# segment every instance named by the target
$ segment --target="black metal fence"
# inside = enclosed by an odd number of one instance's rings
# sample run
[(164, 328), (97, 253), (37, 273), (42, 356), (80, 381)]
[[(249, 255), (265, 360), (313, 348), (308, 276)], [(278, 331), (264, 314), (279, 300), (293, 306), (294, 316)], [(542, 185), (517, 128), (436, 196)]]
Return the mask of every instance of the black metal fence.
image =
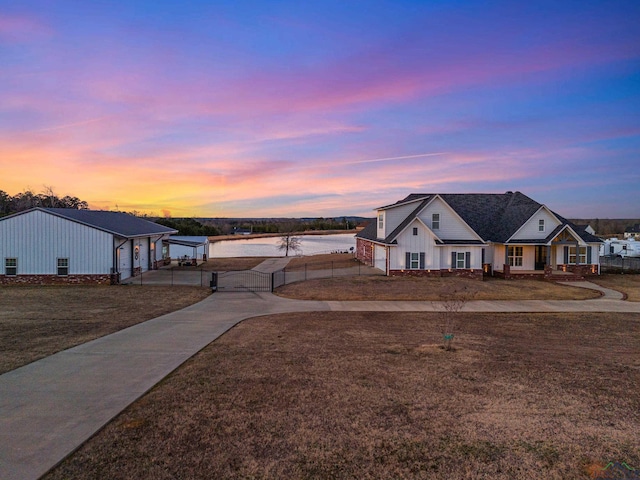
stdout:
[(601, 273), (640, 273), (640, 257), (626, 257), (608, 256), (600, 257)]
[(172, 267), (146, 271), (142, 273), (134, 272), (136, 276), (129, 276), (120, 282), (124, 284), (151, 285), (190, 286), (210, 287), (218, 291), (271, 291), (283, 285), (301, 281), (324, 278), (365, 275), (382, 275), (381, 271), (364, 265), (354, 260), (351, 262), (337, 262), (309, 263), (285, 268), (271, 273), (264, 273), (254, 270), (215, 272), (206, 269), (194, 267)]
[(169, 267), (171, 268), (163, 268), (156, 270), (150, 270), (142, 272), (134, 272), (136, 276), (130, 276), (121, 280), (121, 284), (154, 285), (191, 286), (209, 287), (211, 282), (212, 272), (201, 268)]

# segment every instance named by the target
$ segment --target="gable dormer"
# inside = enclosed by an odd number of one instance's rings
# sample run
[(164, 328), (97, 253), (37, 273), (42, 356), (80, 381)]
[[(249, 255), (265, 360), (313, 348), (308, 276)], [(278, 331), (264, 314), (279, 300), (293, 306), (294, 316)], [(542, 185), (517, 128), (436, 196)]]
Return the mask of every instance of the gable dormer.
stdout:
[(418, 216), (423, 223), (430, 228), (433, 233), (439, 238), (443, 240), (482, 240), (474, 230), (437, 194), (422, 211)]
[(416, 208), (424, 198), (419, 198), (405, 202), (402, 202), (384, 207), (379, 208), (377, 211), (376, 223), (377, 221), (377, 237), (379, 240), (383, 240), (389, 236)]
[(544, 240), (549, 234), (553, 232), (555, 228), (562, 224), (562, 223), (546, 206), (542, 205), (512, 236), (509, 240)]

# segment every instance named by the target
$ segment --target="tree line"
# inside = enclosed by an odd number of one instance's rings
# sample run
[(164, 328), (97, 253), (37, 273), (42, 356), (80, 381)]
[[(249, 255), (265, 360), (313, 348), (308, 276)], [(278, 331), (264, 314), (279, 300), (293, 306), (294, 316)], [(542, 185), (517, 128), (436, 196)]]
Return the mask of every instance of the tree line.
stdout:
[(603, 237), (620, 236), (624, 233), (626, 229), (636, 224), (640, 223), (640, 219), (602, 219), (597, 218), (593, 219), (578, 219), (570, 220), (574, 223), (580, 225), (590, 225), (595, 231), (597, 236)]
[(74, 196), (68, 196), (59, 197), (50, 187), (46, 187), (42, 193), (36, 193), (31, 190), (27, 190), (12, 196), (0, 189), (0, 216), (4, 216), (16, 213), (36, 207), (57, 208), (88, 209), (88, 203)]

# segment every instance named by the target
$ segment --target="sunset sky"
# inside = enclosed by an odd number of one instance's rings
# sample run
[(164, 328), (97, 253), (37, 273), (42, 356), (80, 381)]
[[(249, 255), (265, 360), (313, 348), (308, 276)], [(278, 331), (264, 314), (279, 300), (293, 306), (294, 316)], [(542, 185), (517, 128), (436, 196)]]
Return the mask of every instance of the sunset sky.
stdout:
[(89, 202), (92, 208), (145, 211), (174, 216), (241, 217), (372, 215), (372, 209), (416, 192), (490, 193), (519, 190), (567, 217), (640, 217), (640, 1), (348, 1), (134, 1), (0, 1), (0, 189), (10, 194), (52, 186), (59, 195), (73, 195)]

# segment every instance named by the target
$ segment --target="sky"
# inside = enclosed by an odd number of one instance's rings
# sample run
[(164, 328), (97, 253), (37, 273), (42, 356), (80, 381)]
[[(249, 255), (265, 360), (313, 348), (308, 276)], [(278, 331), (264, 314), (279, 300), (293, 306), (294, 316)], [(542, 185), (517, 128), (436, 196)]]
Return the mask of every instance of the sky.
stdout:
[(0, 0), (0, 189), (12, 195), (30, 188), (37, 193), (51, 186), (59, 196), (72, 195), (88, 202), (91, 208), (136, 211), (176, 217), (303, 217), (357, 215), (372, 216), (374, 208), (395, 202), (411, 193), (499, 193), (518, 190), (568, 218), (638, 218), (640, 214), (640, 1), (348, 1), (170, 1)]

